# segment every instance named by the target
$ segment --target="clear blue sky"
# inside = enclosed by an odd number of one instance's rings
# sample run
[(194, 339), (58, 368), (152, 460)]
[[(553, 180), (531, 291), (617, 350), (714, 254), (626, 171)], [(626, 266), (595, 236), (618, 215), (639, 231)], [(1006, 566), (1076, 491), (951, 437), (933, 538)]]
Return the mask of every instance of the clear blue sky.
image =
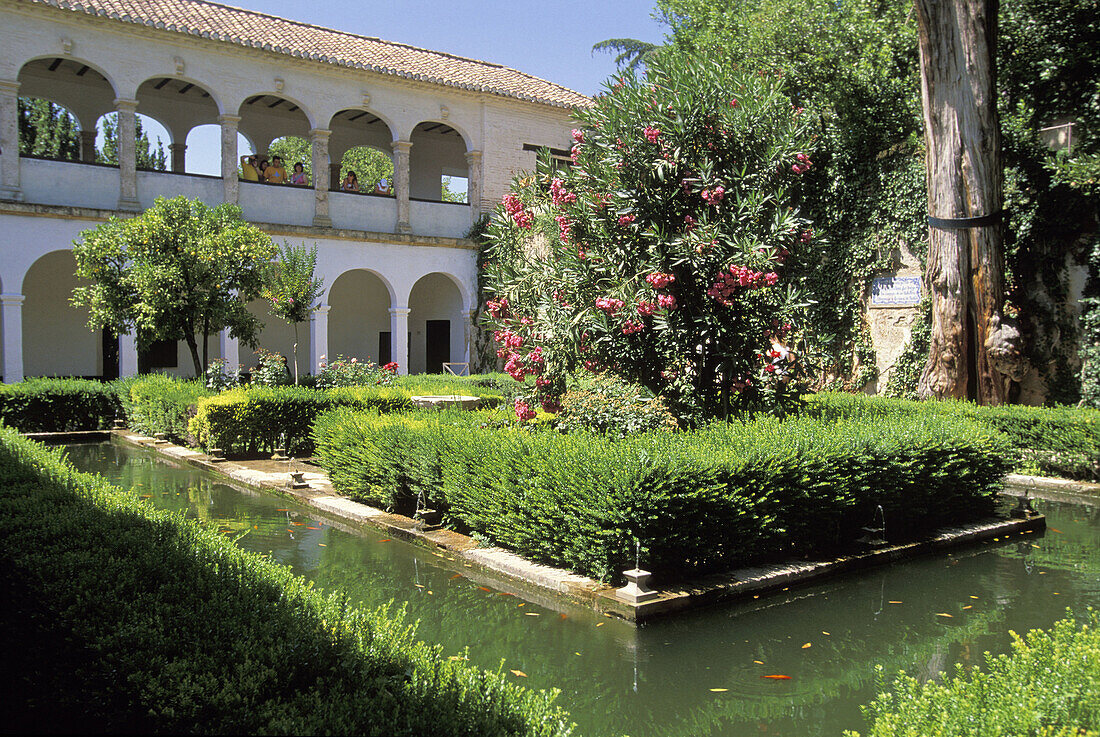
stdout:
[[(491, 0), (335, 0), (300, 2), (285, 0), (237, 0), (226, 3), (309, 23), (506, 65), (590, 95), (599, 91), (604, 80), (616, 70), (611, 53), (591, 53), (592, 45), (607, 38), (627, 37), (660, 43), (666, 29), (652, 18), (652, 0), (547, 0), (543, 2)], [(219, 175), (217, 131), (212, 127), (195, 131), (188, 141), (188, 171)], [(154, 122), (149, 127), (153, 140), (159, 135), (167, 143), (167, 135)]]

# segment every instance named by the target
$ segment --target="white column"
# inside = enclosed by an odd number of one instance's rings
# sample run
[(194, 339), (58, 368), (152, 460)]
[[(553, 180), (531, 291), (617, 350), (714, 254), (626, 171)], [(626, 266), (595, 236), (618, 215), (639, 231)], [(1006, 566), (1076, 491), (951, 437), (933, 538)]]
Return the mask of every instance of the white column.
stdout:
[(310, 322), (310, 331), (311, 351), (310, 368), (311, 372), (315, 377), (320, 371), (320, 363), (326, 359), (328, 354), (328, 314), (331, 308), (329, 304), (321, 304), (314, 310)]
[(471, 213), (471, 224), (476, 223), (481, 213), (481, 173), (482, 151), (468, 151), (465, 155), (468, 167), (468, 174), (467, 178), (468, 184), (467, 200), (469, 204)]
[(329, 179), (330, 161), (328, 143), (332, 131), (325, 129), (313, 129), (309, 132), (312, 143), (312, 161), (313, 183), (315, 194), (315, 212), (312, 224), (317, 227), (332, 227), (332, 223), (329, 213)]
[(397, 212), (396, 233), (412, 233), (409, 211), (410, 153), (412, 143), (408, 141), (392, 141), (391, 146), (394, 153), (394, 183), (397, 206)]
[(219, 334), (219, 346), (221, 358), (226, 361), (226, 372), (230, 375), (235, 375), (240, 368), (239, 351), (239, 341), (231, 336), (229, 329), (223, 329)]
[(398, 375), (405, 375), (409, 374), (408, 323), (408, 317), (411, 311), (408, 307), (389, 308), (391, 319), (391, 360), (398, 363)]
[(464, 357), (463, 361), (470, 364), (473, 350), (473, 346), (476, 334), (475, 330), (474, 321), (476, 310), (471, 311), (463, 311)]
[(223, 182), (224, 201), (233, 204), (238, 204), (239, 181), (238, 176), (238, 154), (237, 141), (238, 125), (241, 119), (238, 115), (219, 115), (217, 119), (221, 129), (221, 171)]
[(3, 328), (3, 383), (16, 383), (22, 381), (24, 376), (22, 341), (22, 307), (25, 297), (21, 294), (1, 294), (0, 299), (0, 309)]
[(128, 333), (119, 336), (119, 374), (120, 378), (129, 377), (138, 375), (138, 354), (135, 335), (134, 333)]
[(175, 173), (184, 173), (186, 170), (186, 151), (187, 147), (186, 143), (170, 143), (168, 146), (170, 153), (171, 165), (170, 170)]
[(141, 207), (137, 197), (136, 154), (136, 112), (139, 101), (119, 98), (114, 101), (117, 114), (117, 144), (120, 178), (120, 194), (118, 209), (125, 211), (140, 211)]
[(23, 197), (20, 182), (18, 96), (19, 82), (14, 80), (0, 80), (0, 200), (10, 200), (21, 201)]

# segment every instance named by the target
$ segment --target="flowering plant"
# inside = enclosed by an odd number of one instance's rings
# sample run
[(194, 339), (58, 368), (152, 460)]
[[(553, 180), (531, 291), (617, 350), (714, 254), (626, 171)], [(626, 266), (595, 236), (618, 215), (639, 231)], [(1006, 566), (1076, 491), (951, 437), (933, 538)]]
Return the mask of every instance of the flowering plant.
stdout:
[(392, 362), (380, 367), (369, 359), (361, 361), (357, 358), (346, 358), (339, 354), (334, 361), (330, 362), (323, 355), (319, 363), (319, 370), (315, 383), (316, 388), (321, 389), (362, 385), (385, 386), (392, 385), (398, 364)]
[(806, 302), (789, 267), (805, 254), (813, 230), (797, 209), (803, 173), (812, 167), (809, 116), (791, 106), (772, 77), (667, 54), (654, 60), (641, 78), (628, 72), (599, 96), (592, 108), (576, 111), (584, 127), (573, 131), (572, 168), (562, 171), (544, 154), (533, 175), (517, 178), (487, 230), (489, 244), (484, 283), (491, 297), (486, 315), (507, 372), (519, 381), (536, 375), (534, 395), (519, 398), (516, 414), (529, 416), (536, 401), (549, 411), (559, 405), (567, 375), (581, 368), (612, 373), (664, 397), (672, 411), (683, 419), (722, 416), (741, 409), (774, 408), (796, 394)]

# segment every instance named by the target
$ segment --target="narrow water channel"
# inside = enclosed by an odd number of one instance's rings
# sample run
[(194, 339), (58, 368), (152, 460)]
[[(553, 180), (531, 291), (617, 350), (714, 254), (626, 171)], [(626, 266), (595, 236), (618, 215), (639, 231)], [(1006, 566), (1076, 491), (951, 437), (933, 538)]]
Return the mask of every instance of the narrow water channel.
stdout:
[(560, 688), (559, 703), (571, 712), (581, 735), (685, 736), (718, 735), (838, 736), (846, 728), (864, 729), (859, 707), (876, 692), (874, 665), (882, 664), (889, 675), (901, 669), (923, 676), (981, 662), (983, 651), (1002, 652), (1008, 648), (1009, 632), (1048, 626), (1071, 609), (1100, 605), (1100, 504), (1035, 503), (1048, 519), (1048, 532), (1015, 536), (950, 555), (902, 563), (739, 605), (714, 607), (635, 629), (621, 622), (576, 609), (554, 610), (493, 589), (460, 561), (391, 539), (368, 528), (362, 532), (277, 496), (238, 490), (195, 468), (168, 464), (150, 451), (105, 443), (68, 446), (69, 459), (81, 470), (98, 473), (157, 507), (181, 511), (211, 524), (249, 550), (266, 553), (327, 590), (341, 590), (369, 607), (392, 600), (420, 622), (418, 636), (484, 668), (523, 672), (516, 679), (533, 688)]

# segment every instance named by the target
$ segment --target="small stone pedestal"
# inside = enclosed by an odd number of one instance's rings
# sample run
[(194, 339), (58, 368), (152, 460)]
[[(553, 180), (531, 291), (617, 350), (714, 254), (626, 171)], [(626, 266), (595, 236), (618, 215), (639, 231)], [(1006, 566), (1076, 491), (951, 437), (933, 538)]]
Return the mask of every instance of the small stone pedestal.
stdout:
[(224, 450), (220, 448), (208, 448), (208, 458), (209, 462), (216, 463), (225, 462)]
[(154, 445), (161, 445), (168, 443), (167, 433), (156, 433), (154, 436)]
[(647, 583), (652, 574), (639, 568), (623, 571), (623, 576), (628, 581), (627, 585), (615, 591), (615, 596), (621, 600), (636, 604), (652, 600), (659, 596), (658, 592), (648, 588)]
[(420, 531), (430, 531), (440, 529), (442, 518), (441, 512), (437, 510), (428, 508), (422, 508), (416, 514), (416, 529)]
[(116, 418), (113, 422), (113, 429), (117, 430), (121, 430), (126, 428), (126, 423), (124, 419)]
[(288, 487), (292, 489), (302, 489), (309, 488), (309, 484), (304, 480), (304, 472), (298, 471), (294, 471), (289, 473)]
[(272, 457), (271, 455), (271, 460), (280, 461), (285, 461), (289, 459), (284, 448), (275, 448)]

